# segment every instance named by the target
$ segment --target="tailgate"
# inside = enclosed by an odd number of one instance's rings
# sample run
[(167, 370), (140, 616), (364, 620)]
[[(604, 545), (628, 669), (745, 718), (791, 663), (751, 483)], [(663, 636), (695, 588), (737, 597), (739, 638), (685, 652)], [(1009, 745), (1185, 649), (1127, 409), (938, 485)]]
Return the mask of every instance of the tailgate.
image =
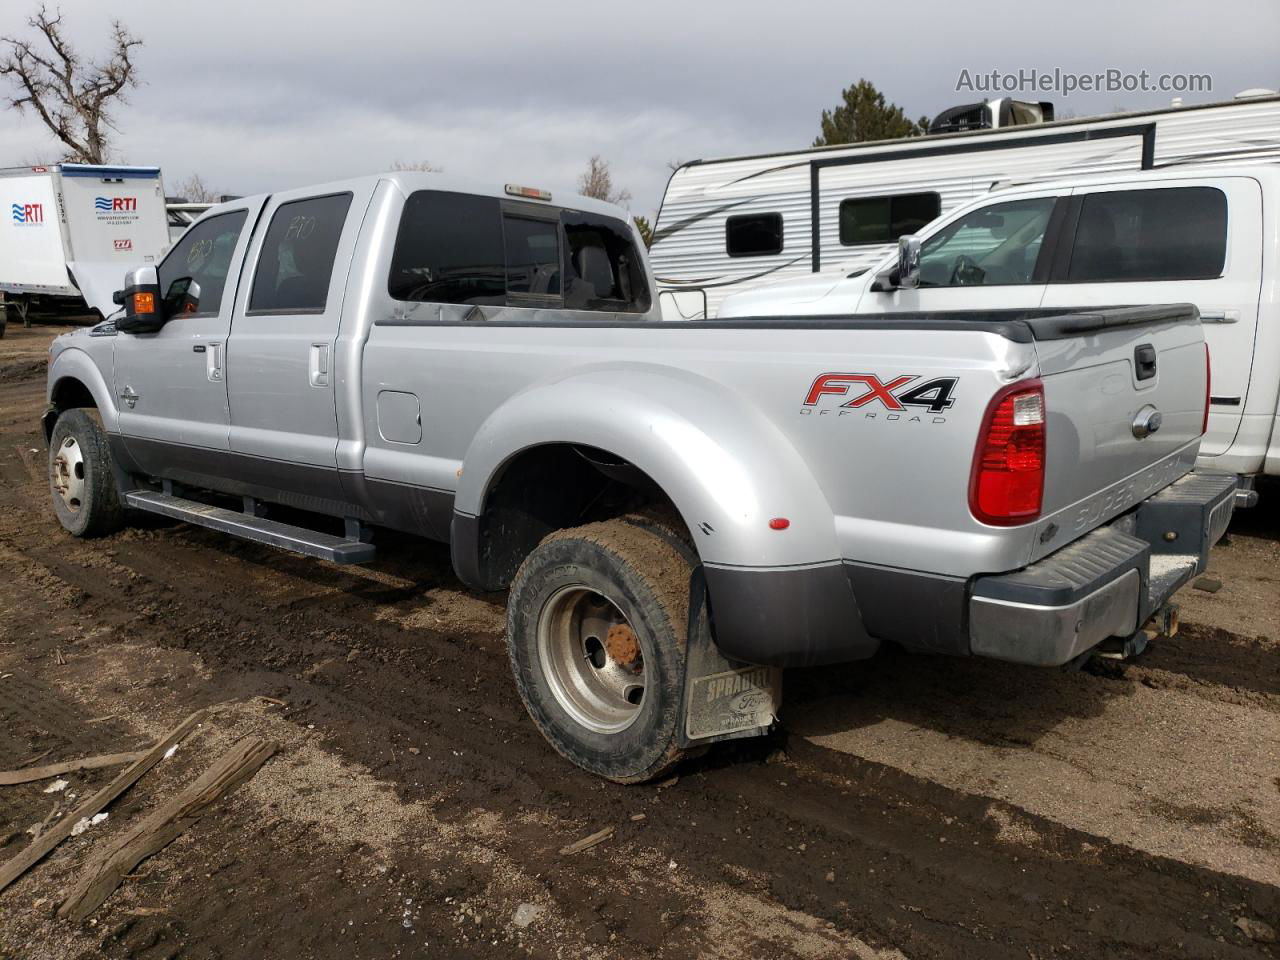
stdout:
[[(1199, 446), (1205, 409), (1207, 369), (1204, 340), (1196, 308), (1190, 304), (1156, 307), (1114, 308), (1028, 320), (1035, 337), (1047, 412), (1046, 476), (1042, 517), (1054, 520), (1070, 536), (1077, 536), (1115, 516), (1172, 482), (1191, 468)], [(1061, 538), (1053, 537), (1053, 546), (1061, 546)]]

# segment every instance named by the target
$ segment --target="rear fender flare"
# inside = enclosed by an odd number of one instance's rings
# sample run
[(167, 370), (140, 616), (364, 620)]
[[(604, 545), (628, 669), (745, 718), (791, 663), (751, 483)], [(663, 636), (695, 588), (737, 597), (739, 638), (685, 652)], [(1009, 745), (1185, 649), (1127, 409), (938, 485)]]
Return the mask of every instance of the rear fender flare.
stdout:
[[(486, 419), (467, 450), (454, 504), (456, 513), (471, 518), (483, 514), (487, 496), (506, 464), (525, 451), (541, 445), (570, 443), (599, 448), (629, 461), (659, 485), (683, 517), (704, 563), (754, 567), (781, 567), (832, 561), (839, 557), (833, 513), (811, 471), (783, 432), (744, 396), (697, 374), (655, 365), (611, 365), (592, 368), (557, 381), (536, 385), (511, 398)], [(786, 518), (790, 524), (782, 530), (769, 527), (773, 518)]]

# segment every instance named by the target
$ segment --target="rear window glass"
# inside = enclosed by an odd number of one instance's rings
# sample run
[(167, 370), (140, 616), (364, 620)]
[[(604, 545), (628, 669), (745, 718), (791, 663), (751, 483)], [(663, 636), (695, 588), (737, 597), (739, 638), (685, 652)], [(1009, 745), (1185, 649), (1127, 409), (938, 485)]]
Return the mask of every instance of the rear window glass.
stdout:
[(572, 309), (643, 313), (650, 306), (650, 296), (641, 258), (634, 245), (632, 234), (625, 224), (613, 218), (577, 211), (562, 211), (561, 222), (566, 242), (565, 308)]
[(762, 256), (780, 253), (783, 248), (783, 220), (780, 213), (762, 213), (732, 216), (726, 219), (726, 250), (730, 257)]
[(158, 268), (158, 277), (162, 294), (168, 299), (171, 286), (176, 281), (190, 278), (199, 288), (199, 295), (194, 316), (215, 315), (219, 313), (235, 248), (247, 217), (247, 211), (241, 210), (218, 215), (202, 221), (185, 232)]
[(1220, 276), (1225, 262), (1227, 230), (1227, 201), (1223, 192), (1210, 186), (1093, 193), (1083, 198), (1067, 279), (1073, 282), (1099, 282), (1208, 279)]
[(503, 305), (506, 295), (502, 225), (499, 199), (440, 191), (417, 191), (407, 199), (398, 231), (389, 278), (389, 294), (397, 300), (462, 304)]
[(559, 235), (559, 225), (556, 221), (506, 215), (503, 220), (506, 259), (507, 292), (518, 297), (559, 297), (561, 290), (561, 269)]
[(352, 197), (350, 192), (283, 203), (276, 211), (264, 239), (255, 276), (249, 307), (250, 312), (265, 313), (324, 312), (337, 248)]
[(848, 246), (867, 244), (895, 243), (901, 236), (915, 233), (940, 215), (940, 196), (934, 192), (844, 199), (839, 206), (839, 236), (841, 244)]

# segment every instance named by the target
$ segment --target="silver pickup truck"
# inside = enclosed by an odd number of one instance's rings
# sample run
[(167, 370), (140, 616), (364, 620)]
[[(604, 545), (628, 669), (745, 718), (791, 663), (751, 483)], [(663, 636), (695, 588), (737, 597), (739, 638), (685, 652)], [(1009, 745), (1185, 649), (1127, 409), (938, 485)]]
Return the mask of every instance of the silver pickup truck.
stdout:
[(1100, 651), (1133, 652), (1153, 618), (1169, 624), (1169, 596), (1204, 566), (1234, 507), (1234, 478), (1190, 473), (1206, 423), (1207, 353), (1194, 307), (661, 322), (641, 241), (620, 208), (516, 185), (495, 189), (424, 174), (399, 173), (238, 200), (212, 208), (159, 263), (130, 273), (114, 320), (58, 338), (51, 349), (46, 419), (53, 508), (72, 535), (105, 535), (137, 511), (155, 512), (342, 564), (371, 561), (378, 527), (449, 542), (457, 576), (475, 590), (509, 590), (508, 646), (517, 686), (532, 718), (558, 752), (588, 771), (625, 783), (656, 777), (692, 747), (767, 730), (778, 709), (780, 667), (865, 659), (887, 640), (924, 653), (985, 656), (1024, 664), (1063, 665)]

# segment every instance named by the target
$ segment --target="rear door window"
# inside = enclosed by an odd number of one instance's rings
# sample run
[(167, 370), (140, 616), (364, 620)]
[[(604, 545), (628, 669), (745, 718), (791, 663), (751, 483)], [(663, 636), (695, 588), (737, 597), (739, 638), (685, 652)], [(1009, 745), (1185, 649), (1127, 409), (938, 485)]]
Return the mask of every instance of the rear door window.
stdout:
[(566, 273), (564, 305), (569, 309), (621, 312), (644, 312), (649, 308), (651, 300), (643, 264), (627, 225), (613, 218), (585, 212), (564, 210), (560, 217), (566, 245)]
[(350, 192), (283, 203), (275, 211), (261, 248), (249, 305), (249, 313), (268, 314), (291, 313), (321, 313), (325, 311), (336, 252), (352, 197)]
[(1070, 282), (1112, 282), (1210, 279), (1220, 277), (1225, 263), (1227, 235), (1227, 199), (1221, 190), (1211, 187), (1183, 187), (1092, 193), (1083, 197), (1066, 280)]
[(459, 304), (501, 305), (506, 301), (504, 254), (500, 201), (496, 198), (440, 191), (417, 191), (406, 200), (398, 231), (389, 278), (389, 294), (397, 300)]
[(175, 281), (189, 279), (200, 288), (194, 316), (213, 316), (219, 313), (235, 248), (247, 217), (247, 210), (238, 210), (210, 217), (193, 226), (183, 235), (157, 269), (161, 293), (167, 298)]

